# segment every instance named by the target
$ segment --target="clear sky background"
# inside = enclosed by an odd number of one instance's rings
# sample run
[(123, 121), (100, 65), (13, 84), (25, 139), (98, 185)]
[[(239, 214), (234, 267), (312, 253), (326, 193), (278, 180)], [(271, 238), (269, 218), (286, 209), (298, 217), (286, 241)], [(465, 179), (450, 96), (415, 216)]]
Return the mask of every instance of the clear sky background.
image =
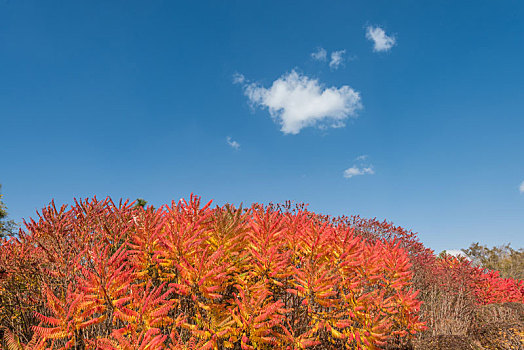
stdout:
[(201, 1), (50, 1), (0, 0), (0, 182), (11, 217), (18, 221), (32, 216), (54, 198), (57, 203), (71, 203), (74, 197), (144, 198), (156, 206), (196, 193), (216, 204), (295, 201), (309, 203), (311, 210), (331, 215), (352, 214), (385, 219), (418, 232), (423, 243), (436, 250), (465, 248), (473, 241), (494, 245), (511, 242), (515, 248), (524, 246), (524, 174), (524, 2), (520, 1)]

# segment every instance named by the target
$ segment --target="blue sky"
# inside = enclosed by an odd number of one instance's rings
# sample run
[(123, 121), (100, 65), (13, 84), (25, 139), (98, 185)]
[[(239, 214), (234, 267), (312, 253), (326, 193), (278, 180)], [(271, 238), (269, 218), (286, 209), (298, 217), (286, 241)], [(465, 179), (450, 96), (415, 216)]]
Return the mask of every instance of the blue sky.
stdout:
[(418, 232), (423, 243), (436, 250), (464, 248), (475, 241), (490, 245), (512, 242), (514, 247), (524, 247), (524, 194), (518, 189), (524, 179), (524, 3), (517, 1), (299, 1), (0, 1), (0, 181), (11, 216), (16, 220), (30, 217), (53, 198), (59, 203), (71, 203), (74, 197), (144, 198), (156, 206), (195, 193), (218, 204), (293, 201), (310, 203), (310, 210), (333, 215), (354, 214), (388, 220)]

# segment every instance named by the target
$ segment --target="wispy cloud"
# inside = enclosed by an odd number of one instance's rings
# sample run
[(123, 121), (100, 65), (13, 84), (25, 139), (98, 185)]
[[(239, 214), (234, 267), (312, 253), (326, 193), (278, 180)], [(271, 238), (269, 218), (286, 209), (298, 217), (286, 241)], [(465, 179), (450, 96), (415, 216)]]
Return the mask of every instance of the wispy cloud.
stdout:
[(524, 181), (520, 184), (519, 189), (519, 190), (522, 195), (524, 192)]
[(232, 139), (229, 135), (226, 139), (228, 145), (236, 150), (240, 149), (240, 144), (236, 141), (232, 140)]
[(243, 84), (245, 81), (245, 76), (239, 73), (235, 73), (233, 76), (233, 83), (236, 84)]
[(355, 163), (352, 167), (351, 167), (345, 170), (344, 171), (343, 176), (348, 179), (354, 177), (354, 176), (365, 175), (371, 175), (375, 173), (373, 167), (373, 165), (369, 164), (364, 164), (364, 160), (365, 162), (368, 158), (368, 155), (361, 155), (355, 158), (356, 165)]
[(373, 174), (375, 173), (372, 167), (359, 167), (355, 165), (345, 170), (343, 174), (345, 178), (350, 178), (356, 176), (369, 174)]
[(346, 51), (347, 50), (338, 50), (340, 51), (335, 51), (331, 53), (331, 59), (329, 64), (330, 68), (335, 69), (337, 69), (344, 61), (344, 55)]
[(281, 125), (281, 131), (286, 134), (298, 134), (303, 128), (315, 126), (321, 128), (345, 126), (345, 120), (351, 116), (356, 116), (356, 111), (362, 108), (360, 93), (345, 85), (339, 88), (335, 87), (326, 88), (316, 80), (293, 70), (274, 81), (269, 89), (256, 83), (250, 83), (246, 81), (243, 84), (244, 93), (248, 98), (253, 106), (257, 106), (263, 109), (267, 108), (272, 118)]
[(387, 51), (391, 49), (396, 43), (396, 38), (393, 36), (388, 36), (382, 28), (378, 27), (368, 26), (366, 30), (366, 39), (373, 41), (374, 45), (373, 50), (377, 52)]
[(327, 51), (323, 48), (318, 48), (317, 51), (312, 53), (311, 56), (314, 60), (321, 61), (325, 62), (327, 58)]

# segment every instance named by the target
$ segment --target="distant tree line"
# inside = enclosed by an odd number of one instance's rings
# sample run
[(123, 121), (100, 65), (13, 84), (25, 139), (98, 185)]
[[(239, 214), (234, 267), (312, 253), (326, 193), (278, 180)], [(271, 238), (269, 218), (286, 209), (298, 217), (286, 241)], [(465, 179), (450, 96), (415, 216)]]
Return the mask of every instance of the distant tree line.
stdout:
[(522, 248), (517, 250), (513, 248), (508, 244), (489, 248), (485, 245), (481, 245), (477, 242), (472, 244), (469, 248), (461, 250), (472, 260), (473, 265), (500, 272), (500, 276), (504, 278), (511, 278), (520, 280), (524, 280), (524, 249)]

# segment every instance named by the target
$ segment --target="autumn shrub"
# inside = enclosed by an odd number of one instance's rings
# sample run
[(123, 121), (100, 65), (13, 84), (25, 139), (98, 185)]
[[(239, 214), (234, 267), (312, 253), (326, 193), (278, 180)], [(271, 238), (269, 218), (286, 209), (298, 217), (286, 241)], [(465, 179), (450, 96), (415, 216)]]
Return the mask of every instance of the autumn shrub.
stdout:
[[(325, 215), (314, 214), (321, 222), (329, 222), (352, 230), (357, 235), (369, 242), (380, 241), (395, 242), (407, 252), (411, 263), (411, 268), (413, 276), (412, 281), (413, 288), (420, 291), (417, 298), (422, 302), (419, 313), (420, 320), (426, 323), (427, 327), (424, 332), (419, 332), (419, 336), (442, 334), (464, 334), (466, 330), (470, 328), (472, 317), (477, 304), (472, 292), (470, 280), (471, 275), (468, 270), (455, 269), (452, 273), (448, 273), (446, 266), (434, 253), (431, 249), (426, 248), (420, 241), (417, 234), (385, 220), (381, 221), (375, 218), (363, 218), (359, 216), (350, 216), (332, 217)], [(285, 209), (289, 210), (290, 205), (286, 204)], [(400, 346), (397, 341), (390, 342)]]
[(391, 338), (402, 339), (420, 331), (425, 327), (418, 317), (420, 302), (412, 283), (413, 276), (412, 263), (401, 240), (367, 239), (350, 226), (326, 221), (303, 208), (290, 212), (255, 204), (248, 210), (227, 205), (212, 209), (209, 203), (202, 206), (199, 198), (192, 196), (189, 202), (181, 201), (158, 209), (135, 206), (127, 202), (116, 204), (109, 199), (77, 201), (69, 210), (51, 205), (40, 212), (38, 220), (30, 220), (18, 236), (0, 242), (0, 330), (5, 348), (14, 349), (260, 349), (268, 348), (297, 349), (371, 349), (382, 346)]
[(471, 328), (480, 305), (508, 302), (524, 303), (524, 285), (522, 281), (502, 278), (495, 272), (476, 266), (466, 259), (446, 255), (436, 256), (419, 241), (416, 234), (389, 222), (355, 216), (334, 218), (308, 211), (306, 205), (254, 205), (248, 209), (229, 206), (211, 208), (210, 203), (202, 206), (198, 197), (192, 197), (188, 202), (182, 201), (156, 209), (126, 202), (115, 204), (109, 199), (76, 201), (70, 209), (49, 206), (40, 212), (37, 220), (29, 220), (19, 235), (0, 241), (0, 338), (3, 346), (12, 349), (257, 349), (270, 348), (297, 349), (370, 349), (402, 343), (414, 334), (465, 334)]
[(477, 281), (473, 287), (478, 303), (484, 305), (498, 303), (515, 302), (524, 303), (524, 281), (517, 280), (510, 278), (501, 278), (498, 271), (485, 270), (477, 268), (472, 272), (476, 275)]
[[(420, 291), (418, 298), (422, 303), (419, 315), (421, 320), (427, 324), (426, 332), (419, 332), (419, 336), (432, 335), (464, 335), (475, 326), (476, 318), (480, 305), (509, 302), (524, 303), (524, 284), (521, 280), (509, 278), (501, 278), (499, 272), (491, 270), (494, 266), (502, 268), (506, 275), (517, 276), (523, 272), (518, 268), (522, 263), (522, 250), (514, 250), (508, 245), (491, 249), (474, 244), (465, 252), (474, 257), (473, 261), (445, 254), (437, 256), (420, 242), (417, 234), (384, 220), (371, 219), (354, 216), (331, 217), (326, 215), (311, 214), (321, 221), (334, 223), (353, 230), (355, 234), (368, 241), (384, 240), (388, 242), (395, 242), (405, 249), (410, 259), (413, 276), (412, 287)], [(283, 208), (288, 211), (291, 206), (288, 202)]]

